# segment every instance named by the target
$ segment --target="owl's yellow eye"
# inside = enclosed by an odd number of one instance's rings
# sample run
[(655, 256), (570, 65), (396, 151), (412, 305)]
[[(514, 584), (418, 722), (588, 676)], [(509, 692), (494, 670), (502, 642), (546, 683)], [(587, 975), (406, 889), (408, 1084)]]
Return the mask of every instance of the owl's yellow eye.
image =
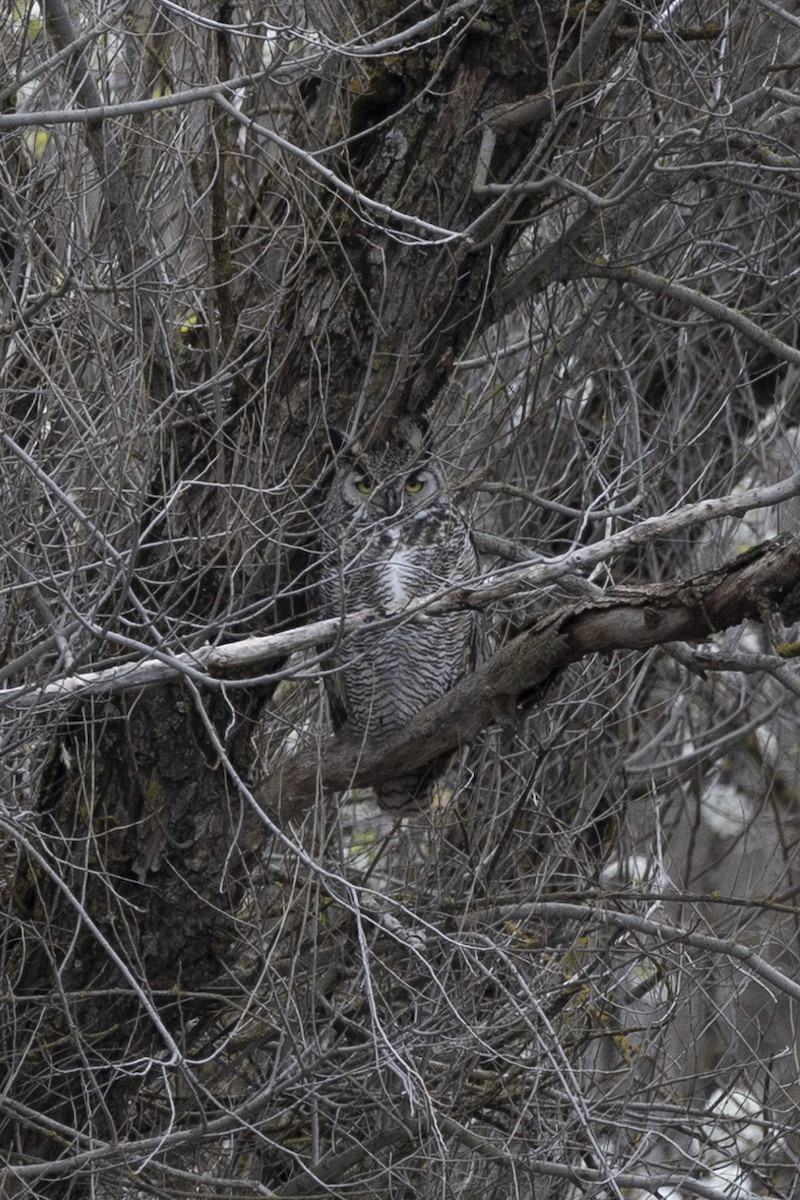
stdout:
[(373, 487), (372, 480), (367, 476), (361, 476), (355, 480), (357, 490), (363, 494), (369, 494)]
[(407, 493), (414, 494), (419, 493), (423, 486), (422, 480), (417, 476), (410, 476), (405, 483), (405, 489)]

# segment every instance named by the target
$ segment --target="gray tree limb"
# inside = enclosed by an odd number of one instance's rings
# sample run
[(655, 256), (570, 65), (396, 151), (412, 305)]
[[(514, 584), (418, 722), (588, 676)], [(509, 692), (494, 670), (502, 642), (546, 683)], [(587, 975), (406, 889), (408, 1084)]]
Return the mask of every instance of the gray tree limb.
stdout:
[(298, 753), (262, 785), (257, 794), (262, 804), (280, 821), (295, 820), (311, 805), (320, 785), (327, 792), (376, 783), (413, 770), (473, 739), (486, 727), (499, 719), (507, 720), (540, 700), (553, 677), (567, 666), (591, 654), (630, 650), (642, 651), (676, 641), (703, 641), (714, 633), (749, 619), (758, 619), (766, 608), (791, 600), (800, 583), (800, 536), (765, 543), (713, 570), (686, 580), (610, 591), (601, 599), (574, 603), (542, 617), (441, 698), (425, 708), (405, 729), (385, 740), (333, 739), (320, 753), (317, 747)]

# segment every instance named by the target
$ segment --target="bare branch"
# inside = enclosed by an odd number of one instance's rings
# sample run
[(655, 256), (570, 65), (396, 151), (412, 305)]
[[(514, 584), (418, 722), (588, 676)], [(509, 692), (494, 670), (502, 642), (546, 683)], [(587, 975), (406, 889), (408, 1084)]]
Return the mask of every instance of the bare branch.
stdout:
[[(148, 656), (142, 661), (66, 676), (39, 687), (7, 687), (0, 692), (0, 707), (21, 704), (25, 706), (120, 691), (170, 680), (184, 674), (209, 686), (223, 686), (225, 673), (297, 653), (331, 641), (367, 625), (378, 631), (392, 624), (464, 607), (482, 608), (499, 599), (509, 600), (551, 582), (589, 569), (641, 545), (695, 525), (783, 502), (800, 493), (800, 473), (773, 484), (751, 488), (723, 497), (711, 498), (644, 521), (558, 559), (505, 569), (477, 581), (474, 587), (446, 588), (389, 613), (370, 610), (345, 617), (314, 622), (300, 628), (225, 644), (202, 646), (190, 652), (171, 654), (166, 649), (155, 652), (144, 643), (97, 628), (93, 631), (125, 648)], [(66, 496), (60, 498), (96, 536), (97, 530)], [(4, 435), (0, 435), (29, 466), (36, 467), (31, 458)], [(254, 680), (232, 680), (233, 686), (251, 687)]]
[(608, 278), (631, 283), (657, 294), (679, 300), (687, 305), (740, 332), (754, 343), (768, 350), (778, 359), (800, 366), (800, 350), (784, 341), (744, 314), (699, 291), (636, 266), (620, 266), (596, 261), (586, 263), (585, 272), (587, 277)]

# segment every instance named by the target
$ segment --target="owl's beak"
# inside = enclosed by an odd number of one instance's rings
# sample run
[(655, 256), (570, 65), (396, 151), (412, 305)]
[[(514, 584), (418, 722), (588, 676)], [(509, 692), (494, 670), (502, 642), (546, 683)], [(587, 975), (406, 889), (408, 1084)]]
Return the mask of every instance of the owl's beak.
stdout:
[(394, 516), (399, 510), (401, 501), (398, 488), (394, 486), (387, 486), (382, 493), (382, 506), (387, 516)]

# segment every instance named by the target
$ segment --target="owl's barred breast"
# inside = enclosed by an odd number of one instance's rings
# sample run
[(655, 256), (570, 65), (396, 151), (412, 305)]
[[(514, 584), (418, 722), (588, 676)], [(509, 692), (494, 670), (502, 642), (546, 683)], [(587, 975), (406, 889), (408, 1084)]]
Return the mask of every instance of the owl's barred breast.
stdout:
[[(451, 688), (471, 668), (475, 647), (475, 615), (470, 613), (420, 616), (390, 628), (364, 630), (345, 639), (338, 657), (339, 679), (336, 685), (351, 728), (378, 735), (399, 729), (424, 706)], [(422, 522), (417, 516), (387, 529), (375, 530), (358, 551), (347, 552), (340, 571), (341, 589), (338, 602), (346, 611), (361, 607), (373, 607), (393, 611), (475, 573), (476, 561), (466, 527), (457, 515), (449, 512), (444, 520)]]
[(426, 626), (415, 623), (373, 633), (371, 637), (355, 635), (342, 647), (341, 672), (350, 724), (357, 730), (377, 735), (389, 733), (401, 728), (424, 707), (453, 687), (470, 667), (463, 650), (468, 636), (463, 616), (432, 617)]

